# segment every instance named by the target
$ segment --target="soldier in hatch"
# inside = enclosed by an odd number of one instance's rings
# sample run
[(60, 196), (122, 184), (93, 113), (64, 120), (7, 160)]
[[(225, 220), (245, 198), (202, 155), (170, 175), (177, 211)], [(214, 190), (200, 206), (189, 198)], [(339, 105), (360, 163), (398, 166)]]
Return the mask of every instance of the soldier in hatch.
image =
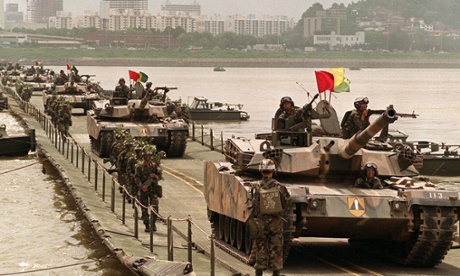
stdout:
[[(280, 275), (280, 271), (283, 267), (283, 236), (284, 220), (282, 217), (290, 210), (291, 202), (290, 196), (286, 188), (273, 178), (276, 169), (273, 161), (269, 159), (264, 159), (259, 166), (259, 170), (263, 177), (258, 183), (254, 183), (251, 188), (253, 212), (251, 220), (258, 222), (257, 231), (250, 231), (252, 233), (253, 247), (251, 254), (255, 261), (254, 268), (257, 276), (263, 275), (263, 270), (269, 269), (273, 271), (273, 275)], [(255, 232), (259, 233), (254, 236)]]
[(378, 174), (377, 166), (375, 163), (371, 162), (367, 162), (364, 167), (361, 176), (355, 181), (355, 185), (354, 186), (359, 188), (374, 189), (383, 189), (383, 187), (380, 180), (377, 176)]
[(341, 135), (343, 139), (348, 139), (352, 137), (352, 136), (368, 127), (370, 125), (369, 118), (370, 114), (367, 108), (369, 101), (367, 97), (362, 98), (360, 97), (355, 99), (354, 104), (355, 110), (347, 111), (341, 123), (342, 131)]
[(276, 129), (279, 130), (287, 130), (294, 125), (302, 121), (301, 112), (299, 112), (299, 108), (295, 106), (293, 101), (290, 97), (286, 96), (280, 99), (280, 108), (276, 111), (275, 115)]
[(132, 89), (125, 84), (126, 83), (124, 78), (120, 78), (118, 84), (115, 89), (114, 94), (113, 92), (113, 97), (119, 97), (129, 99), (133, 98), (132, 97)]

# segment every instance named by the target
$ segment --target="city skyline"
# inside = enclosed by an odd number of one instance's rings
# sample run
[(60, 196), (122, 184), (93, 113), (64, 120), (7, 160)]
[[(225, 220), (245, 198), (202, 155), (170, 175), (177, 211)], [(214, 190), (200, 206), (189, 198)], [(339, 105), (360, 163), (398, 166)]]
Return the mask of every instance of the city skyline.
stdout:
[[(211, 15), (218, 14), (225, 16), (236, 14), (246, 15), (253, 14), (257, 16), (268, 15), (284, 15), (295, 20), (299, 19), (304, 12), (315, 3), (321, 3), (324, 8), (330, 8), (333, 3), (343, 3), (347, 6), (353, 0), (318, 0), (314, 1), (300, 0), (288, 0), (284, 1), (274, 0), (233, 0), (229, 1), (221, 0), (170, 0), (169, 3), (180, 4), (190, 4), (196, 2), (201, 5), (202, 15)], [(72, 12), (73, 16), (83, 15), (85, 10), (90, 10), (99, 11), (100, 1), (90, 0), (82, 0), (78, 1), (72, 0), (64, 0), (64, 11), (68, 12)], [(148, 0), (149, 13), (156, 14), (161, 10), (161, 5), (166, 1)], [(18, 3), (20, 11), (26, 12), (26, 0), (4, 0), (4, 3)], [(229, 5), (230, 1), (233, 4)]]

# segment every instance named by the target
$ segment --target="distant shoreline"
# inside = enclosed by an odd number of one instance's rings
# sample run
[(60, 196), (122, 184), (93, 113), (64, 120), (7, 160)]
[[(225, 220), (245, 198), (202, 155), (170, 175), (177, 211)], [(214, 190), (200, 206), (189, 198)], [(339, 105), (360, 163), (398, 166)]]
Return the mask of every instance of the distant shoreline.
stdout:
[(47, 65), (60, 66), (64, 64), (70, 64), (82, 66), (132, 66), (155, 67), (242, 67), (269, 68), (324, 68), (328, 67), (363, 68), (460, 68), (460, 59), (454, 59), (446, 60), (417, 58), (403, 59), (357, 59), (359, 58), (347, 59), (303, 58), (135, 58), (131, 57), (124, 58), (114, 57), (106, 58), (85, 57), (81, 58), (73, 58), (45, 59), (40, 61)]

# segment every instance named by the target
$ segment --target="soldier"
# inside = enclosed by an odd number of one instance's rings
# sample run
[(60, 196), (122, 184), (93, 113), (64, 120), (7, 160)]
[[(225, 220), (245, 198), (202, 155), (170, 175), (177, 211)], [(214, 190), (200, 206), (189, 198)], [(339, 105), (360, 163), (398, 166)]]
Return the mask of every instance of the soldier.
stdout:
[(157, 89), (152, 89), (152, 82), (147, 82), (146, 84), (146, 88), (144, 90), (142, 94), (142, 99), (146, 97), (147, 100), (152, 100), (158, 93), (157, 94)]
[(63, 135), (68, 136), (69, 127), (72, 125), (71, 115), (71, 111), (67, 102), (63, 102), (60, 107), (59, 110), (59, 116), (57, 120), (58, 122), (58, 128), (61, 132)]
[[(118, 181), (121, 186), (127, 186), (128, 179), (127, 178), (127, 170), (128, 156), (132, 154), (132, 150), (134, 143), (132, 140), (128, 140), (124, 143), (124, 147), (118, 155), (117, 160), (117, 169)], [(120, 187), (120, 193), (123, 193), (123, 189), (124, 188)]]
[(32, 92), (27, 86), (23, 88), (23, 93), (22, 91), (21, 98), (24, 100), (22, 101), (28, 102), (30, 101), (32, 94)]
[(347, 139), (351, 138), (352, 136), (368, 127), (370, 125), (369, 118), (370, 115), (367, 108), (369, 101), (367, 97), (362, 98), (360, 97), (355, 99), (354, 104), (355, 110), (353, 110), (346, 112), (342, 120), (341, 124), (342, 130), (342, 135), (341, 133), (342, 138)]
[[(142, 160), (143, 154), (143, 147), (139, 146), (134, 147), (134, 152), (132, 152), (128, 158), (126, 170), (127, 180), (127, 184), (129, 191), (129, 192), (132, 196), (137, 197), (138, 193), (138, 188), (134, 180), (136, 167)], [(131, 203), (131, 198), (128, 198), (128, 203)]]
[(302, 120), (300, 112), (298, 112), (299, 108), (295, 106), (293, 100), (287, 96), (280, 99), (280, 108), (276, 111), (275, 115), (276, 129), (279, 130), (287, 130), (294, 125)]
[[(255, 261), (254, 267), (257, 276), (263, 275), (263, 270), (269, 269), (273, 271), (273, 275), (280, 275), (280, 271), (283, 267), (283, 232), (284, 220), (281, 216), (286, 214), (289, 210), (291, 205), (291, 200), (286, 188), (273, 178), (276, 169), (273, 161), (269, 159), (263, 159), (259, 166), (259, 170), (264, 178), (261, 181), (252, 185), (251, 190), (253, 211), (250, 225), (255, 225), (256, 220), (258, 226), (255, 232), (254, 228), (251, 230), (253, 241), (253, 251), (251, 254)], [(258, 234), (254, 235), (256, 231)]]
[[(152, 227), (152, 231), (157, 231), (155, 222), (158, 216), (159, 206), (159, 200), (162, 196), (162, 189), (158, 182), (161, 178), (161, 169), (158, 164), (152, 161), (153, 152), (149, 150), (145, 150), (143, 154), (143, 161), (136, 167), (135, 176), (135, 180), (140, 192), (140, 201), (142, 205), (147, 206), (151, 206), (155, 209), (154, 219)], [(149, 210), (143, 207), (142, 212), (142, 219), (144, 223), (145, 227), (145, 232), (150, 232), (150, 225)]]
[(379, 178), (377, 177), (378, 173), (377, 169), (378, 169), (377, 165), (375, 163), (371, 162), (367, 162), (363, 168), (363, 170), (360, 176), (356, 179), (355, 184), (354, 186), (359, 188), (374, 189), (383, 189), (383, 187)]
[(132, 98), (132, 89), (125, 84), (125, 80), (124, 78), (120, 78), (118, 84), (115, 89), (114, 94), (113, 92), (113, 97), (120, 97), (130, 99)]
[(55, 84), (58, 85), (64, 85), (67, 81), (68, 83), (68, 77), (65, 73), (64, 70), (60, 70), (60, 73), (56, 79)]

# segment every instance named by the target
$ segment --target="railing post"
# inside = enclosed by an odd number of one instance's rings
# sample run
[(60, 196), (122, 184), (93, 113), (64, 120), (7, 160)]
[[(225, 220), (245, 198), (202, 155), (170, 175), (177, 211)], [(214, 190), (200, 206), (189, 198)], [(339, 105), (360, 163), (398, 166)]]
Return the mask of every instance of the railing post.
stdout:
[(66, 158), (69, 159), (69, 147), (70, 141), (68, 138), (67, 142), (66, 153)]
[(85, 154), (83, 146), (81, 149), (81, 154), (82, 152), (81, 156), (82, 158), (81, 162), (82, 168), (81, 167), (82, 171), (83, 175), (84, 174), (85, 164)]
[(173, 240), (172, 221), (170, 217), (170, 215), (167, 219), (167, 239), (168, 261), (172, 261), (174, 260), (173, 253)]
[(106, 173), (104, 170), (102, 181), (102, 199), (105, 203), (105, 198), (106, 182)]
[(88, 157), (88, 173), (87, 171), (88, 177), (88, 182), (90, 182), (91, 176), (91, 165), (92, 159), (90, 154)]
[(111, 211), (114, 212), (115, 210), (115, 181), (112, 176), (111, 194)]
[(221, 153), (224, 154), (224, 142), (223, 133), (222, 131), (220, 136), (221, 140)]
[(204, 127), (205, 126), (201, 125), (201, 144), (204, 145)]
[(126, 210), (126, 193), (125, 189), (123, 189), (122, 200), (122, 224), (125, 224)]
[(149, 222), (150, 224), (149, 231), (150, 229), (149, 234), (150, 240), (149, 238), (150, 244), (150, 252), (154, 253), (153, 252), (153, 226), (155, 222), (155, 217), (154, 208), (151, 206), (149, 206), (150, 217)]
[(215, 247), (214, 249), (215, 243), (215, 237), (213, 233), (211, 236), (211, 243), (210, 256), (210, 274), (211, 276), (215, 276)]
[(93, 160), (94, 162), (95, 169), (94, 180), (95, 178), (94, 185), (94, 190), (97, 191), (98, 187), (98, 165), (97, 160)]
[(79, 147), (80, 146), (76, 145), (76, 168), (79, 168)]
[(138, 216), (138, 210), (137, 205), (135, 200), (133, 201), (134, 215), (134, 236), (137, 240), (138, 238), (139, 227), (138, 224), (139, 219)]
[(210, 149), (213, 150), (214, 150), (214, 146), (213, 135), (213, 130), (211, 127), (210, 132)]
[(192, 220), (191, 216), (189, 215), (187, 222), (188, 222), (188, 236), (187, 234), (188, 242), (188, 262), (192, 264), (192, 224), (191, 220)]
[(196, 139), (195, 134), (195, 123), (193, 120), (192, 125), (192, 141), (195, 141), (195, 137)]
[(74, 143), (72, 143), (71, 148), (71, 163), (74, 164)]

